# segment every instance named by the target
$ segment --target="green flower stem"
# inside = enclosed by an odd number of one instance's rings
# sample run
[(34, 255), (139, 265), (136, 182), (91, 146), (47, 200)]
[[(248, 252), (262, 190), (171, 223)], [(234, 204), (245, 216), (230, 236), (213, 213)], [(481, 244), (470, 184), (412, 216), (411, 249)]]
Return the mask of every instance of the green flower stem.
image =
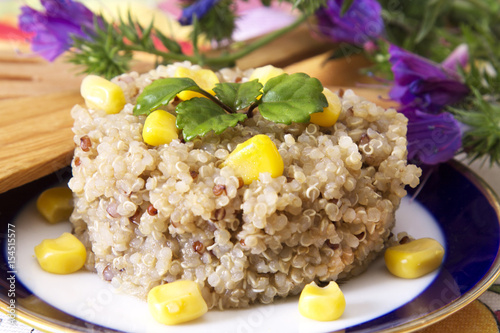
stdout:
[(235, 61), (247, 55), (261, 47), (271, 42), (281, 36), (291, 31), (307, 20), (310, 15), (302, 15), (292, 24), (268, 34), (236, 52), (222, 56), (207, 58), (203, 55), (195, 56), (190, 56), (182, 54), (162, 51), (155, 49), (147, 49), (141, 45), (125, 45), (124, 49), (128, 51), (137, 51), (149, 53), (161, 57), (166, 60), (177, 61), (188, 61), (202, 65), (215, 66), (221, 66), (234, 64)]
[(191, 62), (196, 63), (198, 62), (196, 57), (186, 55), (178, 53), (166, 52), (161, 51), (157, 49), (153, 49), (145, 48), (141, 45), (124, 45), (123, 48), (126, 51), (136, 51), (143, 52), (159, 56), (167, 60), (180, 61), (186, 61), (186, 60)]
[(209, 58), (204, 61), (208, 65), (218, 65), (226, 63), (231, 63), (247, 55), (261, 47), (271, 42), (281, 36), (295, 29), (301, 24), (306, 21), (309, 15), (303, 15), (290, 25), (283, 28), (270, 33), (259, 39), (253, 43), (242, 49), (238, 51), (228, 55), (215, 58)]

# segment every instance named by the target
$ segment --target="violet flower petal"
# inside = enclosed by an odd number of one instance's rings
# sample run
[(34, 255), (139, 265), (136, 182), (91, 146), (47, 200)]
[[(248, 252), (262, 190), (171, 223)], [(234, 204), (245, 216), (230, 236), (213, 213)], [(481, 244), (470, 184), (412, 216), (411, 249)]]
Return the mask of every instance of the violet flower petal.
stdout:
[(408, 145), (408, 160), (417, 160), (425, 164), (431, 165), (445, 162), (453, 158), (461, 146), (461, 142), (462, 132), (460, 124), (451, 114), (446, 112), (435, 115), (426, 113), (415, 109), (408, 108), (401, 111), (409, 119), (407, 135)]
[(27, 6), (21, 7), (21, 13), (19, 17), (19, 26), (20, 30), (30, 33), (34, 33), (31, 43), (32, 50), (51, 62), (71, 47), (72, 39), (73, 35), (84, 37), (89, 37), (87, 33), (93, 31), (94, 21), (96, 17), (91, 11), (82, 4), (71, 0), (42, 0), (41, 2), (44, 7), (44, 11), (37, 11)]
[(44, 29), (47, 19), (37, 11), (30, 7), (24, 6), (21, 9), (21, 13), (18, 19), (18, 24), (20, 29), (25, 32), (29, 33), (34, 32), (41, 29)]
[[(45, 9), (46, 14), (50, 17), (58, 18), (67, 20), (75, 22), (75, 26), (82, 25), (88, 25), (89, 22), (92, 23), (94, 18), (93, 12), (91, 11), (80, 2), (75, 2), (72, 0), (40, 0)], [(78, 17), (73, 15), (78, 12)]]
[(449, 76), (440, 68), (438, 64), (434, 63), (427, 59), (399, 48), (393, 45), (391, 45), (389, 49), (390, 56), (390, 61), (392, 65), (392, 69), (395, 77), (395, 81), (401, 85), (405, 85), (417, 79), (421, 79), (440, 78), (445, 79)]
[(67, 46), (61, 45), (60, 41), (52, 34), (44, 32), (43, 33), (39, 33), (33, 37), (32, 42), (31, 40), (32, 46), (32, 51), (38, 54), (47, 60), (52, 61), (56, 59), (64, 51), (60, 51)]
[(467, 64), (469, 59), (468, 44), (461, 44), (455, 48), (455, 49), (441, 64), (444, 69), (452, 73), (456, 72), (458, 67), (465, 67)]
[(418, 107), (421, 111), (425, 111), (431, 113), (438, 113), (447, 105), (456, 103), (469, 93), (468, 87), (460, 81), (460, 77), (456, 73), (446, 70), (440, 65), (429, 60), (395, 46), (391, 45), (389, 49), (391, 63), (395, 83), (389, 94), (392, 99), (399, 102), (405, 107)]
[(188, 25), (192, 24), (193, 16), (196, 15), (198, 19), (202, 18), (219, 0), (197, 0), (196, 2), (182, 10), (182, 14), (178, 21), (182, 25)]
[(326, 36), (337, 42), (345, 42), (361, 46), (368, 41), (376, 39), (384, 33), (384, 23), (381, 16), (381, 6), (376, 0), (358, 0), (354, 1), (349, 9), (345, 14), (341, 16), (341, 9), (343, 0), (328, 0), (327, 5), (316, 12), (316, 16), (318, 21), (318, 27), (321, 33)]
[(409, 92), (415, 96), (423, 96), (423, 100), (421, 106), (431, 113), (438, 113), (444, 105), (453, 104), (461, 100), (470, 90), (463, 84), (454, 80), (439, 80), (431, 79), (427, 81), (418, 80), (409, 85)]

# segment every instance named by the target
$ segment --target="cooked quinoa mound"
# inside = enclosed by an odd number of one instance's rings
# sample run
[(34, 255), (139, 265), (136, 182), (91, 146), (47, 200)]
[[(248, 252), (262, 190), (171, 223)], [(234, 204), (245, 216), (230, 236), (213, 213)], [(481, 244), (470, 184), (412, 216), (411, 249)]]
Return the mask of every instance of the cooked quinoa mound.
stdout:
[[(257, 113), (245, 122), (218, 135), (212, 133), (201, 139), (185, 142), (174, 140), (169, 145), (149, 146), (142, 141), (142, 132), (145, 116), (133, 116), (133, 108), (138, 94), (155, 79), (173, 76), (177, 66), (199, 68), (188, 63), (161, 66), (145, 74), (129, 73), (112, 79), (124, 90), (127, 103), (119, 114), (111, 114), (78, 106), (73, 107), (75, 152), (72, 164), (73, 176), (69, 183), (75, 197), (75, 208), (71, 218), (76, 236), (86, 245), (88, 253), (86, 267), (123, 292), (145, 298), (149, 290), (157, 285), (183, 279), (197, 281), (209, 308), (245, 307), (254, 302), (271, 303), (276, 298), (299, 293), (307, 282), (343, 279), (360, 273), (388, 242), (395, 219), (395, 211), (406, 194), (405, 185), (418, 186), (420, 169), (406, 162), (406, 146), (407, 118), (393, 109), (386, 110), (346, 90), (341, 98), (342, 110), (338, 121), (332, 128), (324, 128), (310, 123), (285, 125), (268, 122)], [(244, 185), (230, 167), (219, 167), (234, 148), (256, 134), (267, 134), (277, 147), (285, 166), (283, 175), (275, 178), (264, 172), (249, 185)], [(224, 69), (217, 73), (221, 82), (247, 81), (253, 70)], [(174, 105), (164, 108), (173, 112)]]

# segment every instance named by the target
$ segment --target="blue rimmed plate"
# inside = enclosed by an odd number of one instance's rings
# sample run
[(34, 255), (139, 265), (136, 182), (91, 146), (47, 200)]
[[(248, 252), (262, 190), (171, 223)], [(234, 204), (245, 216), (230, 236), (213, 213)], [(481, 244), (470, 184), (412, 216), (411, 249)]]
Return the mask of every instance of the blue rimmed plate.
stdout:
[[(399, 332), (420, 329), (460, 309), (478, 297), (498, 277), (500, 264), (498, 255), (500, 242), (500, 205), (495, 195), (476, 175), (459, 163), (442, 164), (433, 170), (415, 199), (405, 199), (397, 215), (397, 231), (406, 231), (415, 237), (434, 237), (446, 247), (446, 254), (441, 270), (416, 280), (404, 280), (393, 277), (386, 271), (382, 260), (378, 260), (362, 275), (342, 284), (347, 303), (346, 311), (340, 320), (326, 323), (309, 320), (300, 316), (297, 309), (297, 296), (281, 300), (272, 305), (257, 305), (248, 309), (210, 312), (202, 318), (185, 325), (166, 327), (156, 323), (149, 314), (145, 302), (115, 292), (108, 283), (103, 282), (94, 274), (82, 271), (68, 276), (52, 275), (41, 270), (33, 256), (33, 247), (45, 238), (56, 237), (63, 231), (71, 230), (69, 224), (50, 226), (44, 223), (36, 213), (32, 199), (44, 189), (56, 184), (69, 175), (69, 170), (65, 169), (40, 180), (0, 195), (0, 214), (2, 233), (7, 236), (1, 239), (4, 255), (1, 259), (0, 298), (2, 310), (8, 313), (12, 298), (11, 270), (15, 270), (15, 312), (18, 319), (34, 327), (50, 332), (80, 331), (95, 332), (131, 331), (138, 332), (213, 332), (266, 332), (283, 331), (296, 332)], [(7, 250), (8, 240), (15, 238), (15, 261), (10, 258)]]

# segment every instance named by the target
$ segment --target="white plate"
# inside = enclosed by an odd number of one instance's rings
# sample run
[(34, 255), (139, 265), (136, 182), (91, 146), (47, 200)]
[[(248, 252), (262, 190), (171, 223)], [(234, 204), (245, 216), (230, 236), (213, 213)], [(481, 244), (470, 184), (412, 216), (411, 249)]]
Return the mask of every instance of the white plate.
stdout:
[[(478, 179), (459, 164), (444, 165), (433, 174), (418, 197), (421, 203), (405, 198), (397, 212), (395, 232), (404, 231), (417, 238), (432, 237), (445, 246), (447, 252), (442, 269), (418, 279), (407, 280), (394, 277), (387, 271), (381, 258), (374, 262), (365, 273), (342, 284), (341, 288), (346, 298), (346, 311), (339, 320), (330, 322), (318, 322), (302, 317), (297, 309), (298, 297), (290, 297), (270, 305), (256, 305), (246, 309), (218, 311), (213, 310), (197, 320), (179, 326), (165, 326), (155, 322), (149, 313), (145, 302), (128, 295), (117, 293), (108, 283), (101, 280), (93, 273), (82, 271), (68, 275), (54, 275), (41, 270), (34, 257), (33, 247), (44, 239), (58, 237), (62, 232), (72, 230), (69, 223), (50, 225), (43, 221), (36, 211), (33, 201), (23, 208), (13, 222), (16, 232), (16, 257), (18, 292), (18, 317), (32, 326), (55, 332), (75, 330), (97, 332), (115, 331), (140, 332), (327, 332), (343, 330), (347, 332), (396, 331), (420, 328), (457, 310), (473, 300), (492, 283), (498, 275), (499, 260), (497, 255), (500, 242), (499, 207), (498, 202), (488, 189), (483, 187)], [(0, 298), (3, 303), (2, 310), (8, 310), (7, 290), (0, 290)], [(39, 190), (48, 187), (37, 185)], [(12, 196), (1, 195), (6, 200)]]

